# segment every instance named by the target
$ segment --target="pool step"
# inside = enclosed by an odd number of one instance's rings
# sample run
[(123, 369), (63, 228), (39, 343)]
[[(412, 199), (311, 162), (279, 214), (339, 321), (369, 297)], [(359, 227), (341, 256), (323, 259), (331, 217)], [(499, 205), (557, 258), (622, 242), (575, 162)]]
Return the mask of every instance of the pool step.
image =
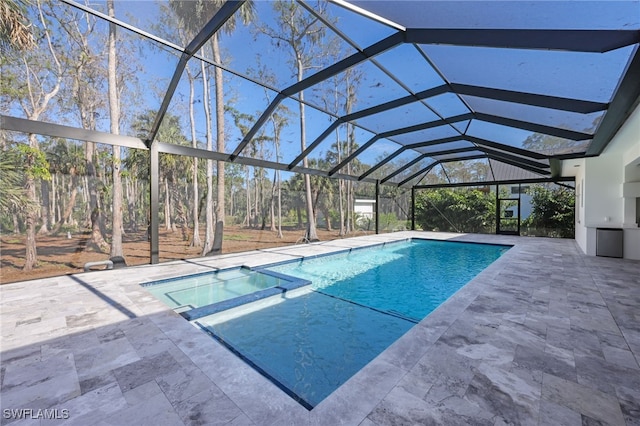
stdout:
[[(312, 281), (282, 275), (282, 280), (280, 285), (255, 292), (230, 299), (178, 313), (186, 319), (190, 321), (230, 309), (272, 296), (284, 294), (288, 291), (305, 286), (310, 285)], [(289, 281), (284, 280), (285, 276)]]

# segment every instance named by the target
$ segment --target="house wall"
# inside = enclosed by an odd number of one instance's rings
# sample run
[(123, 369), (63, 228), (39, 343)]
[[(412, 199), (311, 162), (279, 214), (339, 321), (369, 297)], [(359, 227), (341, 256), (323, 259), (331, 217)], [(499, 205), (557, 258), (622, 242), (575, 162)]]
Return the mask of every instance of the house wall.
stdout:
[(576, 186), (580, 186), (581, 194), (578, 201), (581, 205), (576, 214), (576, 242), (587, 255), (596, 255), (596, 228), (624, 228), (624, 258), (640, 259), (640, 230), (636, 221), (638, 215), (636, 197), (640, 197), (640, 107), (637, 107), (609, 144), (603, 153), (598, 157), (570, 161), (563, 165), (563, 174), (576, 176)]
[(354, 213), (358, 214), (363, 217), (368, 218), (373, 218), (375, 210), (375, 200), (355, 200), (354, 205)]

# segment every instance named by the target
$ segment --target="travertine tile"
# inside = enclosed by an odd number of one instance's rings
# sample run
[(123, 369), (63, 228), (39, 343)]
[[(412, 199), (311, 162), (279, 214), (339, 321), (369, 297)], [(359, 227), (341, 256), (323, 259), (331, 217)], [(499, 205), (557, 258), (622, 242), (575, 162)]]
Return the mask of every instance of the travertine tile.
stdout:
[(181, 368), (160, 376), (156, 378), (156, 382), (172, 404), (182, 401), (189, 398), (195, 394), (216, 387), (207, 376), (200, 370), (196, 368), (187, 369)]
[[(170, 425), (227, 423), (233, 425), (313, 425), (341, 424), (370, 426), (392, 424), (525, 424), (558, 425), (588, 424), (635, 425), (640, 417), (640, 273), (640, 262), (583, 256), (571, 240), (484, 235), (412, 232), (408, 231), (198, 259), (53, 278), (0, 286), (1, 363), (0, 378), (3, 408), (70, 408), (71, 418), (50, 424), (90, 425)], [(309, 412), (240, 359), (155, 299), (139, 283), (161, 278), (244, 265), (254, 266), (412, 237), (513, 244), (510, 250), (314, 409)], [(34, 422), (14, 421), (15, 426)]]
[(153, 356), (144, 358), (117, 368), (113, 370), (114, 375), (122, 391), (126, 392), (152, 380), (164, 375), (170, 374), (180, 369), (179, 365), (175, 360), (168, 352), (166, 352)]
[(631, 351), (626, 349), (622, 349), (610, 346), (605, 344), (606, 345), (602, 345), (602, 350), (606, 361), (612, 364), (628, 368), (635, 369), (640, 369), (636, 360)]
[(542, 426), (556, 426), (560, 425), (567, 426), (582, 426), (582, 421), (581, 414), (564, 406), (542, 398), (540, 406), (539, 425)]
[(123, 392), (123, 396), (129, 406), (133, 406), (138, 405), (151, 398), (163, 393), (158, 384), (155, 380), (151, 380), (143, 384), (127, 391)]
[(366, 417), (375, 424), (382, 425), (456, 425), (469, 424), (490, 426), (494, 424), (493, 415), (484, 411), (480, 408), (458, 397), (453, 397), (440, 404), (431, 404), (406, 392), (401, 388), (394, 388), (376, 408)]
[(485, 364), (481, 364), (478, 368), (474, 369), (475, 374), (465, 394), (465, 399), (473, 403), (502, 420), (507, 424), (532, 425), (537, 424), (537, 416), (539, 411), (540, 395), (540, 386), (524, 380), (506, 370)]
[(86, 425), (93, 424), (100, 421), (119, 410), (125, 409), (127, 406), (126, 402), (117, 384), (114, 382), (86, 393), (81, 396), (59, 404), (53, 407), (62, 410), (67, 410), (69, 415), (67, 420), (56, 422), (43, 422), (47, 425), (51, 424), (76, 425)]
[(127, 425), (154, 426), (162, 425), (165, 426), (180, 426), (185, 424), (178, 415), (172, 406), (163, 394), (158, 394), (138, 404), (118, 411), (108, 416), (103, 420), (105, 424), (116, 426)]
[(557, 357), (553, 354), (539, 349), (520, 346), (518, 346), (513, 359), (514, 366), (530, 370), (537, 370), (570, 380), (576, 381), (576, 369), (574, 363), (568, 362), (562, 357)]
[(225, 425), (237, 418), (243, 414), (239, 408), (227, 397), (218, 389), (211, 388), (207, 389), (195, 394), (180, 402), (174, 404), (176, 411), (185, 425)]
[(618, 399), (610, 395), (580, 384), (562, 379), (549, 374), (544, 374), (542, 390), (542, 398), (562, 405), (582, 414), (584, 414), (594, 419), (613, 425), (625, 426), (625, 422), (622, 413)]

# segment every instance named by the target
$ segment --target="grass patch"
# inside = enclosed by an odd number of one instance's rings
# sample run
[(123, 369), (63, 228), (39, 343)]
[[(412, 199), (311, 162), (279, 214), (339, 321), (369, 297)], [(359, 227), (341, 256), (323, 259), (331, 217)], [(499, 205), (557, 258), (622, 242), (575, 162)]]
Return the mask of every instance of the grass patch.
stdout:
[(232, 234), (225, 234), (223, 238), (223, 240), (234, 241), (249, 241), (252, 239), (252, 235)]

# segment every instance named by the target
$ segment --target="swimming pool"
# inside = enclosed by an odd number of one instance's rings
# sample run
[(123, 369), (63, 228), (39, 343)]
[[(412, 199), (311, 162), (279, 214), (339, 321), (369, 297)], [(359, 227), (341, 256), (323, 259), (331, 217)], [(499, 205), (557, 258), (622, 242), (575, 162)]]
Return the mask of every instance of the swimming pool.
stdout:
[(222, 343), (307, 408), (311, 409), (363, 367), (507, 250), (509, 246), (413, 239), (408, 241), (388, 244), (257, 268), (258, 272), (294, 277), (312, 284), (213, 315), (203, 315), (191, 322)]
[(330, 256), (323, 256), (291, 262), (264, 269), (311, 281), (314, 289), (324, 293), (368, 306), (418, 322), (507, 250), (510, 246), (414, 239), (409, 241), (386, 244), (382, 246), (355, 250)]

